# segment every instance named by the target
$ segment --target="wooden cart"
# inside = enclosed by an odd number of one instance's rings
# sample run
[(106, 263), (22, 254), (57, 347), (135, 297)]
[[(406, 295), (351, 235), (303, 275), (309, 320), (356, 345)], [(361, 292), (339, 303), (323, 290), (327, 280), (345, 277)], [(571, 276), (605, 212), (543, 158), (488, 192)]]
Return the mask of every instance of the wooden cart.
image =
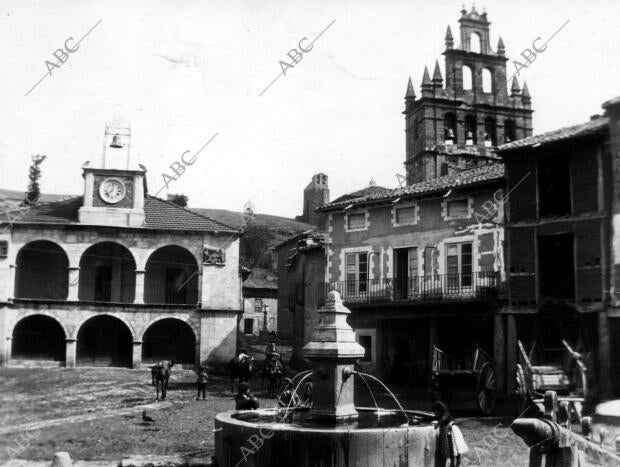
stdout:
[(519, 339), (518, 344), (518, 358), (519, 362), (516, 366), (517, 392), (520, 403), (519, 413), (527, 411), (534, 404), (543, 403), (545, 391), (555, 391), (558, 396), (558, 402), (566, 401), (578, 421), (581, 421), (581, 414), (584, 401), (588, 397), (587, 374), (587, 369), (583, 361), (583, 356), (572, 349), (565, 340), (561, 341), (562, 347), (558, 349), (548, 349), (534, 343), (527, 353), (523, 344)]
[(495, 406), (498, 390), (494, 360), (477, 345), (474, 352), (472, 368), (464, 368), (462, 361), (451, 356), (433, 345), (433, 353), (431, 379), (431, 385), (433, 392), (433, 399), (442, 401), (449, 404), (452, 398), (452, 393), (457, 389), (465, 389), (475, 393), (479, 410), (485, 415), (491, 414)]

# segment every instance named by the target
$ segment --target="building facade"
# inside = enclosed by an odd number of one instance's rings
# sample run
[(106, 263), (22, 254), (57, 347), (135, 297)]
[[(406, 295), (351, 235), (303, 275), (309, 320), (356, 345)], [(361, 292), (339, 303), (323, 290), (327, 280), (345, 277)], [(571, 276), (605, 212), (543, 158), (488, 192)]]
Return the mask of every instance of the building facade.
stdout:
[(485, 209), (494, 198), (503, 194), (503, 165), (491, 164), (381, 193), (323, 206), (319, 209), (328, 214), (327, 259), (323, 289), (320, 298), (324, 298), (329, 290), (339, 291), (346, 306), (352, 310), (349, 320), (360, 342), (368, 351), (361, 365), (387, 380), (423, 387), (428, 386), (434, 345), (460, 359), (472, 358), (476, 345), (492, 355), (496, 343), (493, 339), (498, 298), (503, 281), (503, 216), (501, 210), (491, 212)]
[(144, 166), (137, 163), (130, 151), (130, 135), (128, 126), (115, 124), (106, 127), (104, 151), (100, 162), (83, 164), (84, 195), (60, 201), (34, 205), (3, 216), (0, 223), (0, 353), (4, 365), (26, 360), (53, 362), (71, 367), (78, 365), (94, 365), (135, 367), (165, 358), (192, 365), (200, 362), (215, 366), (224, 365), (233, 355), (236, 347), (237, 317), (241, 309), (241, 280), (239, 274), (239, 230), (148, 194)]
[(317, 311), (320, 305), (324, 290), (323, 280), (326, 268), (327, 248), (325, 241), (325, 235), (318, 230), (304, 232), (289, 238), (276, 246), (276, 250), (278, 261), (278, 335), (292, 339), (292, 352), (291, 363), (295, 368), (304, 369), (306, 365), (302, 355), (302, 348), (310, 341), (312, 332), (318, 323), (319, 317)]
[(517, 361), (517, 339), (526, 345), (536, 342), (540, 348), (559, 348), (563, 338), (586, 357), (586, 365), (590, 371), (590, 393), (601, 398), (620, 393), (619, 377), (620, 335), (620, 302), (618, 298), (620, 251), (618, 214), (620, 209), (620, 100), (616, 98), (604, 104), (605, 116), (594, 116), (587, 123), (553, 131), (502, 146), (499, 150), (505, 161), (507, 189), (510, 193), (506, 209), (506, 263), (508, 279), (507, 306), (502, 312), (506, 318), (507, 365), (513, 372)]

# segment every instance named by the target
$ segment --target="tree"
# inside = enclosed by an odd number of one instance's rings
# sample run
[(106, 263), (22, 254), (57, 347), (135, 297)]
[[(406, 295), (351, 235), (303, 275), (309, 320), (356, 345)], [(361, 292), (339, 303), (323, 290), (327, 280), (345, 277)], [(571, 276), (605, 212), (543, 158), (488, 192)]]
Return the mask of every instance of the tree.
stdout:
[(169, 201), (173, 203), (182, 207), (187, 207), (188, 202), (188, 198), (186, 195), (182, 194), (175, 194), (173, 195), (169, 195), (168, 200)]
[(38, 200), (40, 196), (40, 190), (38, 181), (41, 176), (41, 171), (40, 166), (47, 156), (39, 154), (31, 156), (33, 162), (30, 167), (29, 172), (28, 179), (29, 177), (28, 189), (25, 202), (30, 205), (35, 204)]

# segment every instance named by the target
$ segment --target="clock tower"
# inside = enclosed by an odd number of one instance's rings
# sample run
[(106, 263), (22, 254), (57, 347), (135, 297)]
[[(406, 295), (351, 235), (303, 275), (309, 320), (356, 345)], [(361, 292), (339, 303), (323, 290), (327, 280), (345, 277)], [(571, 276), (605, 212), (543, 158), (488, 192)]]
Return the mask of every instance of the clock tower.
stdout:
[(83, 224), (136, 227), (140, 227), (144, 225), (145, 216), (144, 211), (144, 197), (146, 189), (145, 175), (146, 169), (133, 158), (130, 151), (130, 128), (128, 123), (117, 120), (106, 124), (102, 156), (99, 164), (93, 164), (89, 161), (83, 165), (83, 175), (85, 182), (83, 206), (79, 210), (79, 221)]

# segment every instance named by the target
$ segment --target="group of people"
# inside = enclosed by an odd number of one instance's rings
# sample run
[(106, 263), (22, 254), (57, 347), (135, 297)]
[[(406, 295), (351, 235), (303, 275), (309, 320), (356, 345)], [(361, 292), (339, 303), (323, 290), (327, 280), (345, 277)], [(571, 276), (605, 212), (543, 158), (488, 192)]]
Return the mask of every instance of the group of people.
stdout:
[[(258, 409), (259, 405), (257, 398), (252, 394), (249, 383), (245, 382), (240, 382), (238, 392), (235, 396), (236, 408), (238, 410)], [(208, 381), (208, 375), (206, 366), (200, 366), (195, 372), (197, 377), (196, 382), (197, 391), (196, 400), (206, 400), (206, 389)], [(284, 366), (280, 355), (277, 350), (275, 340), (271, 340), (267, 345), (266, 350), (265, 366), (269, 365), (273, 361), (277, 362), (284, 371)], [(236, 358), (237, 362), (241, 363), (246, 359), (252, 357), (246, 353), (245, 349), (241, 348), (238, 352)]]

